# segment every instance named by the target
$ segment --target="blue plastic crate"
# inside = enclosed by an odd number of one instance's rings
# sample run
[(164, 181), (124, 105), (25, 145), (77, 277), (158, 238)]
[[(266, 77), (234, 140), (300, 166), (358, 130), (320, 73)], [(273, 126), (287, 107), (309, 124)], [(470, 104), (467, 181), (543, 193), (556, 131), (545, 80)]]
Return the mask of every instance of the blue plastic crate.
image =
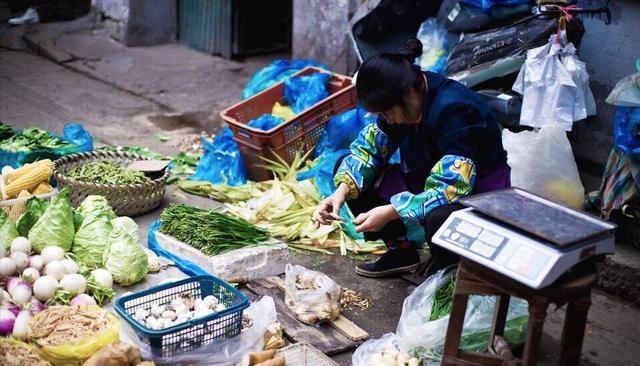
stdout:
[[(198, 348), (215, 340), (230, 338), (241, 333), (243, 312), (249, 305), (249, 301), (246, 296), (225, 282), (212, 276), (197, 276), (175, 282), (155, 286), (143, 291), (118, 298), (115, 303), (115, 310), (123, 319), (129, 323), (142, 341), (149, 345), (153, 354), (162, 357), (169, 357), (187, 351)], [(203, 298), (210, 295), (217, 297), (228, 309), (218, 312), (161, 330), (153, 330), (141, 324), (133, 317), (138, 309), (148, 309), (153, 305), (163, 305), (167, 304), (184, 293), (189, 293), (194, 298)]]

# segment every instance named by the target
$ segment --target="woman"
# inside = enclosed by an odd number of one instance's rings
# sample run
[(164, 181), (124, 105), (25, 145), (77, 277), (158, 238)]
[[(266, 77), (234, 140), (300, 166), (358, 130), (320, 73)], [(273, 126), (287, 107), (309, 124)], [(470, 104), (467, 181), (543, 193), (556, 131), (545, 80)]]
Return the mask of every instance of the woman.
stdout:
[[(380, 54), (365, 61), (359, 69), (356, 79), (356, 88), (359, 101), (370, 112), (380, 117), (378, 122), (365, 127), (351, 146), (351, 153), (338, 162), (334, 179), (337, 190), (321, 203), (316, 220), (321, 224), (327, 224), (334, 219), (345, 201), (356, 217), (356, 231), (363, 232), (366, 240), (384, 240), (390, 250), (375, 262), (359, 265), (355, 271), (362, 276), (377, 277), (411, 271), (417, 268), (420, 262), (418, 250), (426, 240), (433, 259), (427, 275), (458, 261), (454, 254), (433, 244), (431, 238), (452, 212), (463, 207), (456, 201), (462, 196), (510, 187), (510, 172), (501, 140), (500, 128), (490, 109), (477, 94), (459, 83), (431, 72), (424, 73), (413, 63), (422, 53), (422, 45), (418, 39), (411, 39), (395, 54)], [(389, 164), (390, 157), (399, 149), (402, 164)]]

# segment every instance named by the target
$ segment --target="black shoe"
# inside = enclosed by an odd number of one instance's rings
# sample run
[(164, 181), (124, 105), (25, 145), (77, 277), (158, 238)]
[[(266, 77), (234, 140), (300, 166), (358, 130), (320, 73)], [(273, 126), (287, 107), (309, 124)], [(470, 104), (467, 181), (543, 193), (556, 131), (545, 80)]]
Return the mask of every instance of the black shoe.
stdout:
[(356, 273), (362, 276), (375, 278), (380, 277), (403, 273), (410, 272), (416, 269), (420, 263), (420, 258), (417, 249), (390, 249), (375, 262), (358, 265), (355, 270)]

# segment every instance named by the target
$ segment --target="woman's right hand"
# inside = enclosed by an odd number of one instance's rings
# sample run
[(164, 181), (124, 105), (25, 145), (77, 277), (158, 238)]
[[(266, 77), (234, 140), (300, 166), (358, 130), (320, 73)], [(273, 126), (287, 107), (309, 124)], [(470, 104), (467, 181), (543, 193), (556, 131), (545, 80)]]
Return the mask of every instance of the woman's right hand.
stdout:
[(347, 184), (341, 183), (334, 193), (330, 196), (325, 199), (319, 204), (318, 208), (318, 212), (316, 219), (317, 224), (325, 225), (329, 225), (332, 221), (336, 220), (335, 216), (339, 216), (339, 212), (346, 199), (348, 196), (349, 190)]

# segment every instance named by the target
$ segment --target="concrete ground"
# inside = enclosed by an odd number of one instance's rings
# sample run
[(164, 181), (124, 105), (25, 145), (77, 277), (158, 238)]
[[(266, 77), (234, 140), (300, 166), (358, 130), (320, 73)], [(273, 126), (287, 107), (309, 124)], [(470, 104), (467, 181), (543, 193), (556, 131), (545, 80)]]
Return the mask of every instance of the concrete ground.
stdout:
[[(81, 121), (93, 135), (105, 143), (144, 146), (163, 153), (174, 153), (202, 130), (214, 131), (221, 125), (217, 115), (222, 109), (238, 101), (242, 89), (252, 73), (274, 57), (270, 56), (240, 61), (228, 61), (195, 52), (179, 45), (168, 45), (134, 49), (123, 47), (109, 38), (105, 29), (88, 17), (69, 23), (55, 23), (15, 28), (0, 25), (0, 119), (17, 127), (38, 126), (60, 133), (64, 122)], [(640, 311), (637, 305), (600, 291), (595, 291), (583, 352), (583, 365), (637, 365), (640, 359)], [(363, 292), (373, 298), (375, 306), (364, 312), (347, 311), (347, 316), (375, 337), (395, 330), (403, 301), (414, 285), (399, 278), (375, 280), (358, 277), (352, 270), (358, 260), (337, 255), (327, 256), (313, 254), (292, 257), (294, 262), (329, 273), (341, 285)], [(550, 366), (557, 357), (563, 313), (562, 309), (550, 309), (540, 353), (541, 364)], [(183, 202), (202, 207), (214, 207), (216, 202), (186, 194), (169, 187), (162, 208), (171, 202)], [(625, 247), (616, 256), (624, 256), (617, 263), (627, 266), (615, 272), (626, 272), (638, 256), (636, 249)], [(136, 219), (143, 233), (160, 214), (160, 208)], [(333, 357), (342, 365), (349, 365), (351, 354), (347, 353)], [(158, 133), (172, 137), (168, 142), (161, 142), (153, 136)], [(0, 16), (3, 11), (0, 1)]]

